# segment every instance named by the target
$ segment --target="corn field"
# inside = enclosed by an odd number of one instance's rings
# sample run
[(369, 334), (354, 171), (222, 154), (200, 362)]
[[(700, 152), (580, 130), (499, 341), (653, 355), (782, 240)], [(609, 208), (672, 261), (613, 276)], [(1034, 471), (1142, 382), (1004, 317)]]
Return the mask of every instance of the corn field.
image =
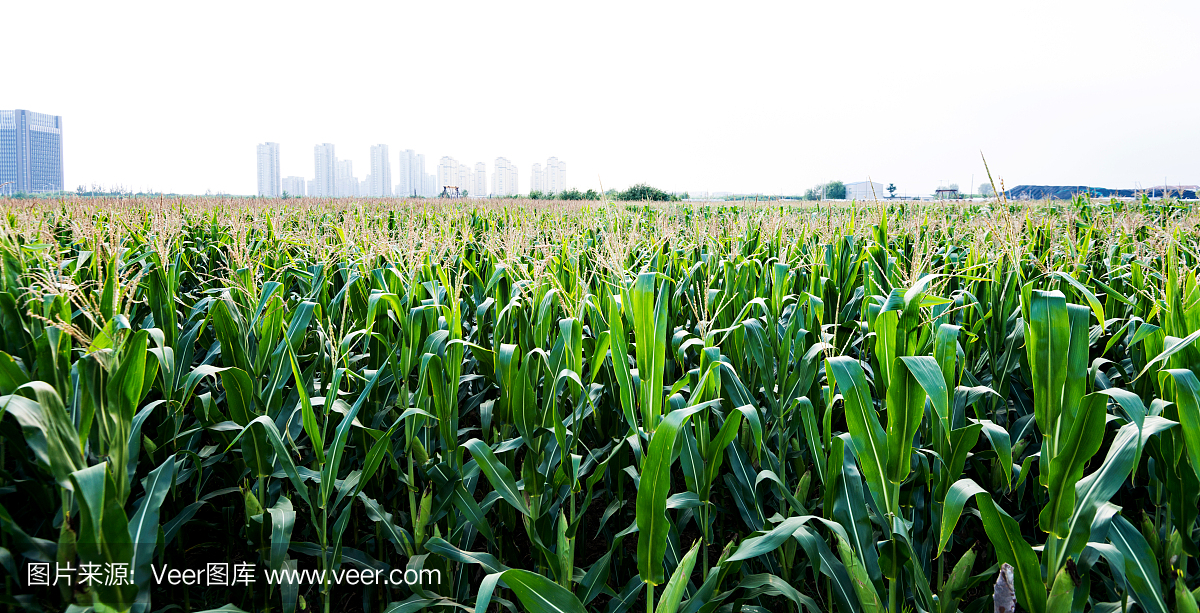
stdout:
[(1200, 211), (1178, 202), (903, 203), (712, 206), (506, 201), (502, 203), (194, 200), (0, 201), (0, 559), (5, 573), (3, 601), (11, 611), (473, 611), (705, 613), (715, 612), (978, 613), (1002, 609), (1001, 587), (1028, 613), (1197, 613), (1200, 471)]

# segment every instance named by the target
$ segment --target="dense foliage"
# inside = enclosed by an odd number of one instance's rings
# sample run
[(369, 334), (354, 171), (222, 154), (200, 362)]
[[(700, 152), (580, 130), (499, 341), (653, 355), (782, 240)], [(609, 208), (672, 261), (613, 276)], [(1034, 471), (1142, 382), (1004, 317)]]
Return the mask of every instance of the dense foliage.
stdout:
[[(0, 561), (6, 570), (4, 602), (19, 610), (204, 610), (337, 610), (718, 611), (989, 611), (999, 565), (1010, 564), (1018, 605), (1033, 613), (1197, 610), (1197, 496), (1200, 491), (1200, 300), (1197, 213), (1176, 203), (1068, 203), (830, 207), (633, 205), (519, 200), (496, 203), (133, 199), (118, 201), (0, 201)], [(258, 580), (250, 585), (184, 585), (159, 579), (164, 569), (203, 569), (207, 563), (249, 564)], [(294, 569), (414, 574), (427, 582), (354, 585), (332, 578), (271, 584), (264, 573)], [(26, 568), (41, 562), (74, 569), (54, 585), (31, 586)], [(128, 565), (129, 582), (85, 582), (81, 572), (92, 565)]]
[(678, 197), (659, 189), (644, 183), (640, 183), (632, 186), (623, 191), (619, 192), (615, 195), (615, 199), (621, 201), (652, 201), (656, 202), (679, 201)]
[(804, 200), (823, 200), (827, 199), (834, 200), (846, 199), (847, 192), (845, 184), (841, 181), (833, 181), (815, 186), (805, 191)]

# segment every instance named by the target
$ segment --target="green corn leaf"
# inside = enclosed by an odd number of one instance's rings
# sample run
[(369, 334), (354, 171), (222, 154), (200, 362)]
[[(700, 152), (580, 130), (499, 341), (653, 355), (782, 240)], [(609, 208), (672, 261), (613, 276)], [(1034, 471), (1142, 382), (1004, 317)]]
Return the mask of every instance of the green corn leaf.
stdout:
[(654, 585), (662, 584), (665, 579), (664, 560), (670, 523), (666, 515), (666, 502), (670, 489), (670, 471), (673, 460), (672, 454), (679, 431), (685, 421), (693, 414), (707, 408), (707, 403), (672, 411), (659, 425), (651, 439), (650, 448), (642, 464), (641, 479), (636, 498), (636, 522), (638, 529), (637, 557), (638, 571), (645, 582)]
[(1083, 400), (1069, 431), (1050, 464), (1048, 481), (1049, 493), (1048, 503), (1042, 509), (1039, 520), (1043, 531), (1050, 532), (1064, 538), (1068, 536), (1068, 523), (1075, 506), (1075, 485), (1083, 475), (1083, 471), (1092, 457), (1099, 449), (1104, 438), (1107, 397), (1100, 394), (1089, 394)]
[(838, 537), (837, 542), (839, 556), (844, 564), (863, 611), (867, 613), (883, 613), (885, 608), (869, 576), (858, 557), (851, 549), (849, 544), (845, 539)]
[(987, 491), (969, 478), (964, 478), (955, 482), (949, 489), (943, 503), (938, 551), (939, 556), (944, 552), (947, 545), (967, 500), (980, 493)]
[(519, 492), (510, 470), (497, 459), (489, 446), (479, 439), (471, 439), (462, 444), (469, 451), (496, 492), (507, 502), (524, 515), (530, 516), (530, 510)]
[[(826, 452), (822, 445), (815, 414), (815, 410), (810, 400), (806, 397), (802, 397), (797, 400), (797, 406), (801, 416), (806, 444), (816, 466), (820, 467), (826, 465)], [(825, 473), (821, 470), (816, 470), (819, 478), (824, 485), (825, 479)]]
[(1137, 379), (1156, 366), (1167, 363), (1169, 358), (1183, 351), (1192, 345), (1195, 340), (1200, 337), (1200, 330), (1197, 330), (1186, 337), (1167, 344), (1166, 348), (1149, 361), (1138, 374)]
[(1046, 586), (1042, 580), (1039, 560), (1030, 545), (1023, 536), (1017, 522), (994, 503), (990, 494), (986, 492), (978, 492), (975, 496), (987, 536), (994, 547), (996, 556), (999, 561), (1014, 566), (1015, 588), (1018, 602), (1024, 609), (1033, 613), (1045, 613), (1047, 594)]
[(963, 472), (968, 452), (973, 449), (983, 428), (982, 424), (976, 423), (965, 427), (956, 429), (951, 432), (949, 438), (951, 451), (945, 477), (940, 481), (936, 494), (936, 499), (940, 501), (945, 499), (949, 487), (960, 478)]
[(679, 609), (685, 590), (688, 586), (690, 576), (695, 565), (701, 543), (698, 539), (678, 565), (664, 588), (654, 612), (659, 613), (676, 613)]
[(284, 471), (290, 480), (296, 492), (307, 504), (311, 505), (308, 490), (298, 472), (274, 422), (268, 416), (264, 415), (257, 418), (240, 431), (234, 440), (230, 442), (229, 447), (238, 442), (247, 432), (253, 430), (256, 426), (265, 430), (267, 441), (271, 444)]
[(283, 568), (287, 551), (291, 541), (291, 535), (294, 527), (296, 515), (289, 499), (285, 496), (280, 496), (276, 504), (267, 510), (270, 516), (271, 526), (269, 561), (271, 569), (277, 571)]
[(1127, 424), (1119, 429), (1108, 449), (1106, 456), (1096, 471), (1085, 476), (1075, 484), (1076, 494), (1075, 508), (1068, 523), (1068, 534), (1066, 546), (1060, 549), (1060, 555), (1074, 557), (1079, 555), (1090, 540), (1091, 526), (1101, 508), (1111, 500), (1134, 468), (1133, 462), (1139, 447), (1144, 445), (1149, 438), (1178, 424), (1175, 422), (1156, 416), (1146, 418), (1140, 430), (1136, 424)]
[(972, 420), (982, 428), (982, 432), (997, 455), (997, 461), (1004, 470), (1007, 486), (1011, 488), (1012, 463), (1011, 440), (1009, 433), (1002, 427), (989, 420)]
[(1168, 369), (1159, 374), (1160, 380), (1164, 380), (1168, 376), (1174, 381), (1175, 401), (1186, 449), (1193, 470), (1200, 479), (1200, 381), (1191, 370), (1184, 369)]
[[(252, 381), (245, 372), (237, 368), (229, 368), (219, 372), (226, 395), (226, 399), (231, 419), (240, 425), (245, 426), (258, 417), (257, 405)], [(258, 477), (268, 476), (273, 473), (274, 452), (266, 438), (265, 431), (255, 430), (242, 438), (243, 459), (251, 469), (253, 476)]]
[(58, 394), (53, 387), (42, 381), (33, 381), (19, 387), (17, 391), (28, 390), (34, 394), (36, 401), (19, 395), (0, 396), (0, 407), (8, 414), (12, 414), (21, 426), (27, 445), (37, 459), (44, 465), (60, 486), (70, 490), (73, 486), (70, 475), (86, 467), (80, 442), (73, 424)]
[(829, 579), (834, 602), (836, 602), (839, 610), (848, 613), (853, 613), (860, 610), (856, 593), (845, 567), (828, 546), (824, 539), (820, 538), (814, 531), (805, 526), (801, 526), (792, 535), (803, 547), (807, 556), (818, 566), (821, 574)]
[(480, 584), (475, 607), (475, 613), (485, 613), (491, 601), (494, 590), (499, 581), (503, 581), (516, 596), (525, 610), (531, 613), (585, 613), (585, 608), (575, 595), (561, 586), (542, 576), (532, 572), (520, 569), (511, 569), (487, 575)]
[(1163, 598), (1158, 565), (1153, 554), (1141, 533), (1123, 517), (1118, 515), (1114, 517), (1108, 532), (1108, 539), (1123, 556), (1125, 561), (1124, 574), (1126, 583), (1140, 607), (1149, 613), (1169, 613)]
[[(1067, 352), (1071, 333), (1065, 297), (1061, 292), (1033, 290), (1027, 286), (1023, 291), (1022, 309), (1025, 320), (1025, 343), (1033, 387), (1035, 418), (1044, 435), (1051, 441), (1055, 440), (1063, 398), (1063, 391), (1067, 376)], [(1048, 462), (1053, 460), (1053, 443), (1043, 450), (1042, 461)], [(1042, 473), (1042, 485), (1049, 473)]]
[(636, 400), (637, 396), (633, 386), (631, 374), (627, 359), (629, 354), (623, 317), (619, 295), (610, 297), (607, 315), (610, 328), (610, 342), (612, 349), (610, 354), (614, 372), (620, 392), (617, 396), (620, 401), (620, 407), (630, 428), (635, 428), (637, 423), (636, 412), (637, 407)]
[(134, 582), (139, 591), (146, 590), (151, 576), (150, 564), (156, 547), (159, 530), (159, 513), (169, 488), (175, 476), (177, 465), (174, 457), (169, 457), (161, 465), (148, 474), (143, 484), (146, 494), (128, 523), (128, 538), (132, 544), (131, 567), (134, 577)]
[(298, 361), (290, 343), (284, 344), (300, 401), (302, 417), (302, 428), (309, 438), (318, 463), (322, 465), (325, 461), (323, 437), (309, 396), (306, 387)]
[(881, 509), (890, 510), (895, 509), (896, 487), (885, 478), (889, 453), (887, 436), (879, 422), (862, 368), (853, 358), (843, 356), (826, 359), (827, 373), (834, 381), (845, 402), (847, 424), (855, 446), (856, 453), (869, 489)]
[(235, 315), (237, 309), (227, 294), (212, 303), (209, 314), (216, 334), (221, 344), (222, 361), (226, 367), (236, 367), (248, 373), (252, 371), (252, 366), (247, 356), (246, 340), (239, 324), (240, 318)]
[(664, 287), (655, 292), (656, 273), (645, 272), (639, 274), (629, 293), (635, 326), (637, 364), (642, 382), (640, 389), (640, 407), (643, 413), (644, 426), (648, 429), (654, 429), (662, 415), (663, 385), (667, 339), (667, 302), (669, 291)]
[[(843, 461), (835, 479), (830, 480), (828, 493), (832, 496), (832, 517), (843, 526), (848, 534), (851, 547), (860, 557), (872, 581), (879, 582), (883, 579), (878, 561), (878, 553), (874, 544), (873, 529), (868, 514), (868, 508), (864, 496), (862, 479), (858, 469), (852, 445), (847, 445), (842, 455)], [(837, 438), (835, 444), (842, 442), (842, 437)]]
[(1051, 274), (1067, 281), (1087, 302), (1092, 311), (1102, 328), (1104, 328), (1106, 323), (1104, 307), (1096, 296), (1089, 288), (1066, 272), (1062, 271), (1057, 271)]
[[(71, 478), (79, 503), (81, 520), (77, 543), (81, 561), (106, 567), (115, 564), (130, 565), (133, 560), (133, 548), (130, 542), (129, 526), (119, 498), (120, 494), (108, 469), (108, 463), (101, 463), (72, 473)], [(119, 611), (128, 609), (136, 595), (136, 586), (129, 585), (93, 586), (94, 603)]]
[(428, 540), (425, 545), (430, 552), (435, 553), (453, 561), (465, 564), (475, 564), (481, 566), (485, 572), (492, 574), (505, 572), (509, 568), (497, 560), (493, 555), (482, 552), (465, 551), (458, 548), (441, 538), (433, 537)]
[[(934, 358), (929, 356), (903, 356), (899, 358), (910, 374), (921, 387), (929, 398), (934, 410), (934, 414), (948, 437), (951, 430), (950, 424), (952, 395), (947, 387), (945, 372)], [(922, 414), (924, 407), (924, 400), (921, 404)], [(952, 377), (953, 362), (950, 365)]]
[(381, 367), (369, 379), (352, 407), (342, 418), (335, 430), (334, 436), (326, 454), (328, 460), (321, 468), (320, 500), (322, 508), (327, 504), (337, 478), (340, 464), (352, 423), (378, 383), (379, 379), (387, 371), (386, 367), (393, 357), (389, 354)]
[(811, 521), (822, 524), (833, 533), (839, 537), (849, 542), (849, 538), (843, 527), (837, 523), (817, 516), (808, 515), (789, 517), (764, 534), (752, 536), (743, 540), (727, 561), (733, 562), (753, 558), (775, 550), (795, 534), (802, 526)]
[[(897, 484), (902, 483), (909, 475), (911, 467), (912, 441), (924, 417), (926, 392), (910, 370), (906, 359), (900, 358), (891, 370), (891, 379), (887, 388), (887, 404), (888, 424), (886, 434), (888, 456), (887, 463), (887, 475), (889, 480)], [(932, 369), (936, 369), (936, 361), (926, 356), (926, 366)]]

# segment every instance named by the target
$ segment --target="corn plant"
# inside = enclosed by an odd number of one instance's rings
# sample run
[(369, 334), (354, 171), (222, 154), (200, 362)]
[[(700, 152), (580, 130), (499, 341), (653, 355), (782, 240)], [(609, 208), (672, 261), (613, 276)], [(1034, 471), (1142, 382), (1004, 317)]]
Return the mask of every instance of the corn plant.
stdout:
[[(1071, 202), (802, 205), (785, 202), (699, 206), (506, 200), (499, 204), (430, 201), (212, 200), (0, 201), (0, 560), (8, 610), (131, 611), (344, 611), (494, 610), (696, 613), (735, 611), (978, 613), (1011, 591), (1017, 606), (1033, 613), (1104, 611), (1195, 612), (1200, 591), (1200, 350), (1199, 213), (1179, 201), (1102, 202), (1081, 198)], [(221, 582), (167, 580), (211, 565), (241, 569)]]

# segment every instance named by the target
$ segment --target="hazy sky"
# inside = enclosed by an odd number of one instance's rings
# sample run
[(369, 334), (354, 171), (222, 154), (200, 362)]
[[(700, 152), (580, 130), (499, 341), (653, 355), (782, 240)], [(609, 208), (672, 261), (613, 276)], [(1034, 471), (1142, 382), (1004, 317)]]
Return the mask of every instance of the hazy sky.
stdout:
[(528, 190), (530, 165), (554, 155), (567, 162), (570, 186), (620, 188), (642, 181), (670, 190), (797, 193), (825, 179), (890, 181), (909, 194), (930, 192), (942, 182), (984, 181), (980, 150), (1004, 183), (1127, 187), (1200, 182), (1200, 2), (721, 2), (468, 2), (42, 2), (7, 4), (0, 50), (5, 66), (0, 105), (63, 115), (66, 186), (96, 183), (188, 193), (254, 193), (256, 143), (281, 142), (283, 175), (313, 176), (313, 144), (331, 141), (361, 180), (367, 174), (370, 144), (389, 144), (394, 172), (397, 150), (409, 148), (426, 155), (428, 172), (444, 154), (472, 164), (503, 156), (519, 165), (521, 190)]

